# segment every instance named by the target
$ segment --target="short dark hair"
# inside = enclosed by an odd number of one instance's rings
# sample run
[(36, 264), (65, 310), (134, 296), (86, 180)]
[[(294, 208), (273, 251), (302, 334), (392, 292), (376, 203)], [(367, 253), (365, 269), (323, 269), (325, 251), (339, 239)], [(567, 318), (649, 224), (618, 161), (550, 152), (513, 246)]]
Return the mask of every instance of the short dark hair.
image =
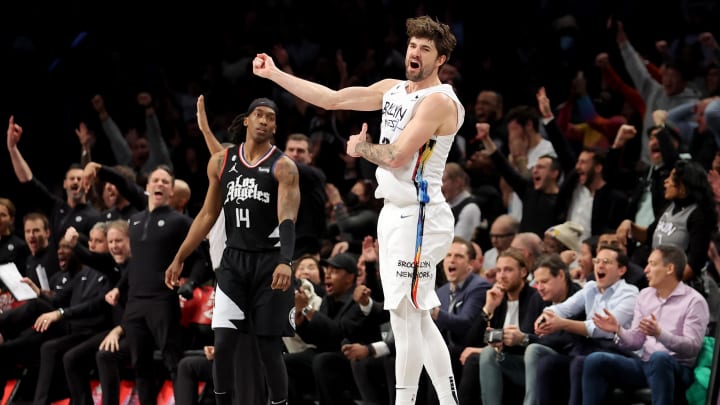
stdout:
[(84, 169), (82, 165), (79, 163), (72, 163), (67, 170), (66, 173), (70, 171), (71, 170), (82, 170)]
[(116, 171), (124, 178), (132, 184), (133, 183), (137, 184), (137, 175), (134, 169), (126, 165), (119, 164), (112, 167)]
[(582, 147), (582, 152), (593, 153), (593, 163), (601, 165), (604, 167), (606, 160), (607, 153), (602, 149), (595, 147), (586, 146)]
[[(175, 175), (172, 168), (169, 165), (165, 164), (159, 164), (149, 173), (151, 174), (158, 170), (162, 170), (169, 174), (171, 177), (171, 185), (174, 185), (175, 179)], [(149, 175), (148, 178), (149, 180)]]
[(455, 236), (452, 242), (453, 244), (457, 243), (465, 245), (465, 246), (467, 250), (467, 254), (470, 260), (475, 260), (476, 256), (475, 250), (471, 242), (466, 239), (459, 236)]
[(629, 267), (629, 258), (624, 251), (617, 247), (609, 245), (599, 245), (598, 248), (598, 253), (603, 250), (609, 250), (613, 251), (617, 253), (617, 260), (620, 267)]
[(319, 277), (321, 281), (325, 279), (325, 273), (324, 268), (321, 264), (319, 259), (314, 255), (309, 253), (305, 253), (300, 256), (292, 261), (292, 265), (293, 277), (299, 266), (301, 262), (307, 259), (314, 261), (319, 271)]
[(539, 129), (539, 121), (541, 117), (539, 111), (535, 107), (527, 105), (519, 105), (514, 107), (507, 113), (506, 120), (508, 123), (514, 120), (519, 124), (523, 126), (530, 122), (532, 123), (534, 129), (537, 130)]
[(406, 21), (406, 32), (408, 37), (408, 41), (413, 37), (428, 39), (433, 41), (438, 52), (438, 56), (446, 56), (445, 64), (449, 60), (452, 52), (457, 44), (457, 40), (455, 36), (448, 25), (432, 19), (428, 16), (421, 16), (416, 18), (408, 18)]
[(539, 257), (533, 270), (534, 271), (542, 267), (548, 269), (550, 273), (553, 277), (557, 277), (561, 273), (565, 274), (565, 279), (568, 286), (570, 286), (571, 278), (568, 265), (562, 260), (559, 254), (555, 253), (545, 254)]
[(672, 264), (675, 268), (675, 274), (678, 281), (682, 281), (685, 268), (687, 264), (687, 257), (684, 251), (678, 247), (673, 245), (659, 245), (654, 249), (661, 254), (664, 265)]
[(38, 212), (30, 212), (23, 217), (23, 226), (27, 221), (34, 220), (41, 220), (43, 223), (43, 229), (45, 230), (49, 230), (49, 222), (48, 218), (45, 214)]
[(551, 164), (550, 169), (554, 171), (560, 171), (561, 169), (561, 165), (559, 159), (555, 156), (548, 154), (544, 154), (537, 159), (540, 159), (545, 158), (551, 160)]
[(287, 136), (287, 138), (286, 142), (291, 140), (295, 141), (306, 142), (309, 148), (312, 144), (310, 137), (309, 138), (306, 134), (300, 133), (292, 133)]

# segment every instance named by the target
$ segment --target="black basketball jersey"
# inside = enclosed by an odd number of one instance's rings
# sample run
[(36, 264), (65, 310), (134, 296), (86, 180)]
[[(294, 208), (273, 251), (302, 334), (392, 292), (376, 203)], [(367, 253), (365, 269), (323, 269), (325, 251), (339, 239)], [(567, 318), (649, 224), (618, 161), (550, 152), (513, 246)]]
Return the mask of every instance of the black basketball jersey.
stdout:
[(227, 239), (226, 246), (247, 251), (261, 251), (276, 250), (280, 247), (277, 210), (278, 188), (278, 183), (273, 174), (274, 164), (285, 154), (274, 146), (260, 159), (253, 166), (243, 158), (244, 143), (227, 149), (220, 178), (220, 183), (223, 195), (223, 206)]

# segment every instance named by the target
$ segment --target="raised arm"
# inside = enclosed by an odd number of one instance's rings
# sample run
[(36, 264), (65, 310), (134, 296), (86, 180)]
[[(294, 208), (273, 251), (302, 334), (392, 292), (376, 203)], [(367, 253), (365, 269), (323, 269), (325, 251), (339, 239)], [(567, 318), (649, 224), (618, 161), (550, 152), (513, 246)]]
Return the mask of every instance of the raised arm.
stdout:
[(110, 143), (112, 151), (117, 163), (122, 165), (131, 166), (132, 157), (132, 153), (128, 144), (123, 135), (121, 130), (110, 116), (106, 108), (103, 97), (99, 95), (95, 95), (91, 101), (94, 109), (98, 114), (99, 119), (104, 132)]
[(650, 74), (647, 69), (644, 61), (638, 53), (632, 46), (628, 40), (625, 34), (622, 23), (618, 21), (616, 40), (627, 72), (631, 78), (635, 87), (645, 100), (648, 98), (656, 88), (663, 87)]
[(636, 111), (642, 116), (644, 116), (646, 108), (645, 102), (639, 92), (632, 86), (626, 84), (614, 68), (610, 65), (609, 58), (607, 53), (601, 53), (597, 55), (595, 64), (600, 69), (603, 79), (608, 86), (610, 90), (620, 92), (621, 94)]
[(203, 206), (200, 211), (196, 216), (188, 232), (186, 237), (165, 273), (165, 282), (168, 288), (172, 289), (179, 285), (179, 277), (182, 272), (183, 263), (187, 257), (194, 252), (205, 238), (221, 212), (222, 206), (222, 200), (219, 176), (226, 152), (222, 151), (213, 155), (208, 163), (207, 172), (209, 183), (205, 200)]
[(147, 172), (151, 172), (157, 166), (163, 164), (167, 165), (172, 168), (173, 164), (165, 141), (162, 135), (160, 124), (152, 104), (152, 98), (150, 94), (146, 92), (142, 92), (137, 97), (138, 103), (145, 109), (146, 125), (146, 134), (149, 146), (149, 156), (147, 161), (143, 167)]
[(87, 126), (84, 122), (80, 122), (78, 128), (75, 129), (75, 134), (76, 134), (81, 145), (81, 154), (80, 163), (83, 168), (88, 162), (92, 161), (91, 151), (92, 145), (92, 138), (90, 134), (89, 130)]
[(204, 95), (199, 95), (197, 102), (197, 111), (196, 113), (198, 126), (202, 133), (207, 146), (211, 154), (214, 154), (223, 150), (224, 149), (221, 143), (217, 139), (210, 129), (205, 108)]
[(382, 105), (382, 94), (399, 80), (392, 79), (382, 80), (368, 87), (347, 87), (340, 90), (333, 90), (323, 85), (299, 78), (277, 68), (272, 58), (265, 53), (258, 54), (253, 61), (253, 73), (258, 76), (269, 79), (297, 97), (309, 103), (327, 110), (343, 110), (372, 111), (379, 110)]
[(17, 145), (22, 135), (23, 131), (22, 127), (14, 122), (14, 116), (10, 116), (7, 134), (7, 147), (16, 176), (21, 183), (29, 182), (33, 178), (33, 174), (29, 166), (20, 152)]

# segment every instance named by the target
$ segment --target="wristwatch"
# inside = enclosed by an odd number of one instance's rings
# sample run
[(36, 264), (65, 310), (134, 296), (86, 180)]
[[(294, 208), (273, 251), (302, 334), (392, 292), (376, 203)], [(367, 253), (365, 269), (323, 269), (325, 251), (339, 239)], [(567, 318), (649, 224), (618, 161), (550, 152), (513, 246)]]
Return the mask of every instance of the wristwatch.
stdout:
[(64, 316), (64, 312), (65, 312), (63, 308), (58, 308), (58, 312), (60, 313), (60, 317), (63, 318)]
[(301, 310), (302, 315), (306, 317), (309, 313), (309, 312), (313, 310), (312, 306), (310, 305), (309, 305), (305, 307)]
[(529, 344), (530, 343), (529, 338), (529, 334), (525, 333), (521, 343), (522, 348), (523, 347), (527, 347)]

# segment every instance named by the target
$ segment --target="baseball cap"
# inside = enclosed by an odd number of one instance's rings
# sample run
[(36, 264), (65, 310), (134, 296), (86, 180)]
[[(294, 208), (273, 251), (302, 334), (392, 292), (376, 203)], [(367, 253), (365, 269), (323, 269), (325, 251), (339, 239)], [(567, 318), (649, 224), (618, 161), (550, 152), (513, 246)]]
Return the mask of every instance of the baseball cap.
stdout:
[(330, 266), (347, 271), (349, 273), (354, 274), (358, 273), (357, 263), (357, 259), (353, 255), (346, 253), (341, 253), (327, 259), (323, 259), (320, 261), (321, 265), (326, 266)]

